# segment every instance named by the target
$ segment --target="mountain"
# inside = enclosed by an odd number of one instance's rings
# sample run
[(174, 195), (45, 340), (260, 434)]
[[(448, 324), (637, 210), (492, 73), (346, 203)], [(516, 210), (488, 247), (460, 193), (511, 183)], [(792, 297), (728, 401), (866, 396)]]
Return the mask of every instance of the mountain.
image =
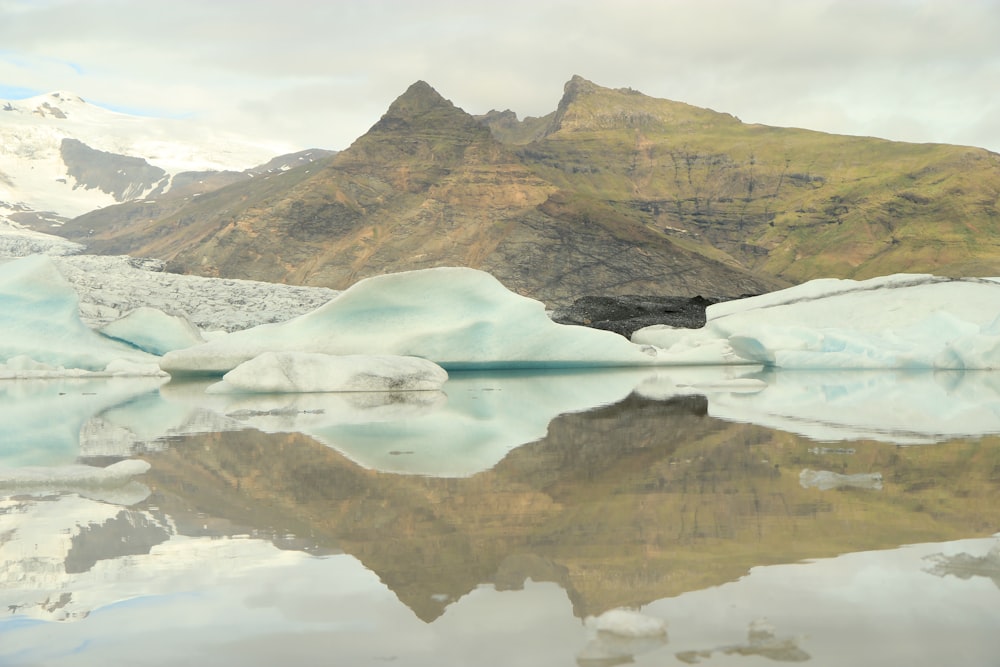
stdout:
[[(246, 171), (290, 151), (286, 146), (218, 132), (186, 120), (161, 119), (132, 116), (103, 109), (67, 92), (55, 92), (25, 100), (0, 102), (0, 222), (9, 221), (45, 231), (67, 219), (95, 209), (135, 199), (154, 197), (184, 186), (190, 195), (251, 177)], [(283, 164), (271, 164), (266, 172), (301, 164), (302, 157), (316, 152), (305, 152), (288, 157)]]
[[(348, 148), (322, 163), (215, 191), (166, 216), (149, 216), (135, 204), (119, 208), (128, 214), (103, 209), (75, 220), (59, 233), (86, 242), (91, 252), (150, 256), (167, 260), (172, 271), (342, 288), (370, 275), (444, 265), (461, 265), (488, 270), (513, 290), (555, 304), (595, 290), (623, 293), (669, 290), (677, 293), (725, 295), (767, 291), (785, 283), (748, 272), (718, 253), (675, 242), (630, 211), (618, 211), (586, 192), (561, 187), (537, 174), (535, 166), (493, 137), (487, 126), (451, 103), (424, 82), (417, 82), (395, 101), (375, 125)], [(126, 225), (114, 221), (129, 218)]]
[[(1000, 273), (1000, 155), (983, 149), (939, 144), (916, 144), (746, 124), (731, 115), (650, 97), (629, 89), (611, 90), (575, 76), (567, 85), (556, 112), (545, 119), (525, 119), (531, 137), (545, 124), (542, 136), (519, 146), (518, 155), (533, 166), (535, 173), (562, 188), (590, 194), (621, 213), (630, 212), (675, 240), (684, 239), (716, 248), (750, 270), (796, 282), (819, 277), (863, 278), (903, 271), (968, 276)], [(487, 118), (497, 135), (516, 141), (518, 128), (503, 127), (495, 116)]]
[(732, 115), (651, 97), (630, 89), (609, 89), (573, 76), (553, 113), (520, 121), (511, 110), (471, 117), (424, 82), (414, 83), (367, 133), (342, 152), (314, 165), (223, 188), (166, 211), (135, 203), (95, 211), (68, 224), (60, 233), (98, 253), (123, 253), (161, 258), (176, 272), (343, 288), (369, 275), (442, 265), (465, 265), (490, 271), (512, 289), (556, 306), (582, 294), (655, 294), (727, 296), (761, 292), (818, 277), (862, 278), (904, 271), (957, 275), (1000, 275), (1000, 155), (972, 147), (905, 143), (743, 123)]

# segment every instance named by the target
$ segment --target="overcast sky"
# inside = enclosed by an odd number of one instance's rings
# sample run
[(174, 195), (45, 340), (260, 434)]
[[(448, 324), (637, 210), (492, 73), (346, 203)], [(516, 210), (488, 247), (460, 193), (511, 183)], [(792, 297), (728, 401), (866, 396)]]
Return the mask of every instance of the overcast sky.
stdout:
[(605, 87), (630, 87), (649, 95), (729, 112), (748, 122), (904, 140), (971, 144), (1000, 152), (1000, 0), (166, 0), (0, 0), (0, 100), (13, 100), (56, 90), (73, 92), (94, 103), (130, 113), (191, 118), (298, 147), (345, 148), (368, 129), (413, 81), (424, 80), (469, 114), (511, 108), (519, 117), (544, 115), (556, 109), (564, 85), (575, 73)]

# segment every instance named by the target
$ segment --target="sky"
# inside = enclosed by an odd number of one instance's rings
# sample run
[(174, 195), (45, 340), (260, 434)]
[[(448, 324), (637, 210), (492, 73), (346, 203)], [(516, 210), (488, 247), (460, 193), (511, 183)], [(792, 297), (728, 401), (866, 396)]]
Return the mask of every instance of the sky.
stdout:
[(57, 90), (74, 93), (95, 104), (126, 113), (184, 118), (286, 145), (291, 149), (314, 148), (343, 149), (367, 131), (410, 84), (422, 79), (457, 106), (472, 114), (511, 109), (521, 118), (554, 112), (566, 83), (574, 74), (610, 88), (629, 87), (656, 98), (670, 99), (733, 114), (745, 122), (908, 141), (967, 144), (1000, 152), (1000, 0), (453, 0), (33, 0), (0, 0), (0, 100), (14, 100)]

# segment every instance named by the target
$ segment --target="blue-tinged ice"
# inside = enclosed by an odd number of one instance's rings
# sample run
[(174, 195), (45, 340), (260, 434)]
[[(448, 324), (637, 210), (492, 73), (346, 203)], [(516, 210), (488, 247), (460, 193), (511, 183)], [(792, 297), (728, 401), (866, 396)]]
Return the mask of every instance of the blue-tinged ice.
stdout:
[(186, 316), (179, 314), (171, 315), (152, 307), (141, 307), (133, 310), (123, 317), (102, 327), (99, 331), (107, 337), (124, 342), (151, 354), (160, 356), (172, 350), (187, 348), (205, 342), (202, 334), (190, 321)]
[(661, 360), (695, 348), (716, 354), (715, 363), (757, 363), (787, 369), (1000, 369), (1000, 281), (974, 278), (953, 279), (924, 275), (900, 274), (861, 281), (822, 279), (760, 296), (709, 306), (705, 328), (694, 331), (655, 326), (636, 331), (632, 342), (659, 347)]
[(47, 256), (37, 255), (0, 264), (0, 312), (3, 316), (0, 334), (0, 377), (34, 377), (91, 373), (140, 375), (157, 373), (157, 357), (103, 337), (82, 324), (78, 312), (78, 296)]
[(617, 334), (589, 328), (556, 324), (549, 319), (541, 302), (511, 292), (489, 273), (467, 268), (445, 267), (380, 276), (362, 280), (319, 309), (283, 323), (262, 325), (190, 348), (167, 353), (160, 362), (163, 369), (172, 374), (224, 374), (244, 362), (268, 351), (294, 351), (341, 355), (401, 355), (427, 358), (447, 369), (633, 366), (656, 364), (657, 352), (648, 346), (635, 345)]

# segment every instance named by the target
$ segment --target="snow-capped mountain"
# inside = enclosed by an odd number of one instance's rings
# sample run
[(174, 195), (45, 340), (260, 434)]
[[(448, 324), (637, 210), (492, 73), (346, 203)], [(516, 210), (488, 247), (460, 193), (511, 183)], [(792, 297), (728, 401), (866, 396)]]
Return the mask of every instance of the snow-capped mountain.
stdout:
[(55, 224), (100, 207), (168, 191), (174, 174), (195, 171), (242, 171), (293, 151), (296, 147), (223, 133), (187, 120), (144, 117), (118, 113), (88, 103), (74, 94), (59, 91), (18, 101), (0, 101), (0, 225), (11, 222), (27, 224), (45, 220)]

